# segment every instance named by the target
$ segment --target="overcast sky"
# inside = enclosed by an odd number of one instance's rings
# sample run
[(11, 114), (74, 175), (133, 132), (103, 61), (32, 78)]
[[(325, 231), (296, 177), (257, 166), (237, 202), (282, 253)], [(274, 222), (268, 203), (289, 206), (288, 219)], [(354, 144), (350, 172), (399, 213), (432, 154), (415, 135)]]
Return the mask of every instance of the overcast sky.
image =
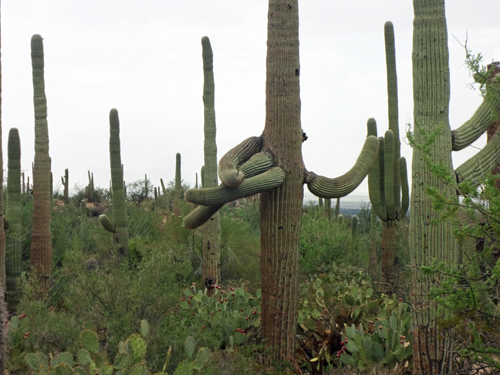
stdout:
[[(10, 127), (18, 127), (21, 136), (22, 168), (29, 176), (34, 155), (34, 130), (30, 50), (30, 39), (33, 34), (43, 35), (45, 51), (45, 75), (50, 145), (55, 189), (59, 186), (65, 167), (70, 171), (70, 187), (87, 185), (87, 170), (93, 172), (96, 186), (108, 187), (110, 178), (109, 155), (109, 110), (118, 108), (121, 125), (121, 156), (127, 183), (147, 176), (158, 187), (160, 178), (167, 182), (175, 178), (175, 153), (182, 154), (182, 178), (192, 185), (203, 163), (203, 122), (201, 37), (210, 37), (214, 54), (215, 93), (218, 157), (247, 137), (261, 135), (265, 119), (265, 73), (267, 2), (263, 0), (204, 0), (172, 1), (144, 0), (140, 2), (126, 0), (11, 0), (2, 2), (2, 117), (4, 166), (7, 161), (7, 138)], [(380, 135), (387, 129), (386, 73), (383, 29), (385, 21), (392, 21), (395, 28), (399, 95), (400, 131), (403, 138), (406, 123), (413, 123), (411, 61), (413, 8), (411, 0), (359, 0), (353, 1), (299, 0), (302, 126), (309, 138), (302, 146), (306, 169), (330, 177), (339, 176), (350, 169), (359, 154), (366, 135), (366, 120), (372, 116), (377, 120)], [(500, 59), (500, 0), (484, 0), (448, 0), (447, 5), (451, 78), (450, 123), (455, 129), (471, 116), (481, 101), (480, 93), (466, 87), (472, 80), (464, 64), (465, 52), (453, 35), (463, 44), (468, 32), (468, 45), (475, 53), (481, 52), (486, 63)], [(458, 166), (478, 150), (470, 147), (454, 155), (454, 167)], [(411, 167), (411, 148), (402, 140), (402, 152)], [(367, 195), (366, 180), (353, 194)], [(482, 138), (473, 145), (481, 148), (486, 139)]]

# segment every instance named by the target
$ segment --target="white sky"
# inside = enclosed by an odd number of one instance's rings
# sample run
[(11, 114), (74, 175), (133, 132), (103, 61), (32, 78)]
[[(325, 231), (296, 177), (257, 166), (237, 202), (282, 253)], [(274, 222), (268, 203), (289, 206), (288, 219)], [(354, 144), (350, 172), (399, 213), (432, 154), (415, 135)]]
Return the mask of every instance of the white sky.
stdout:
[[(215, 94), (218, 158), (244, 138), (262, 134), (265, 117), (265, 73), (267, 2), (263, 0), (192, 0), (188, 1), (72, 0), (9, 0), (2, 3), (2, 117), (4, 166), (7, 162), (7, 138), (10, 127), (19, 128), (22, 151), (22, 167), (30, 177), (34, 151), (34, 130), (30, 51), (30, 39), (33, 34), (41, 34), (44, 39), (45, 53), (45, 74), (51, 158), (56, 189), (65, 168), (69, 168), (71, 187), (87, 185), (87, 170), (93, 171), (96, 186), (109, 186), (109, 109), (118, 108), (121, 125), (121, 155), (127, 183), (143, 178), (145, 173), (156, 187), (162, 177), (165, 183), (175, 178), (175, 153), (182, 154), (182, 178), (192, 185), (203, 163), (203, 123), (201, 37), (209, 35), (214, 53)], [(411, 0), (357, 0), (353, 1), (303, 0), (299, 2), (300, 21), (302, 126), (310, 139), (302, 145), (306, 169), (330, 177), (339, 176), (351, 168), (358, 156), (365, 138), (367, 118), (375, 117), (381, 135), (387, 128), (386, 79), (383, 28), (385, 21), (392, 21), (395, 28), (399, 94), (400, 131), (403, 138), (406, 123), (413, 122), (411, 62), (413, 8)], [(453, 35), (463, 43), (468, 32), (468, 45), (475, 53), (482, 52), (486, 63), (500, 59), (500, 0), (476, 0), (472, 6), (470, 0), (448, 0), (447, 9), (452, 87), (450, 118), (452, 128), (456, 128), (471, 116), (481, 101), (479, 93), (466, 87), (472, 81), (464, 64), (465, 52)], [(471, 147), (454, 155), (454, 167), (458, 166), (478, 150)], [(402, 141), (402, 153), (411, 167), (411, 148)], [(367, 195), (367, 180), (352, 194)], [(474, 145), (480, 147), (486, 142), (482, 138)]]

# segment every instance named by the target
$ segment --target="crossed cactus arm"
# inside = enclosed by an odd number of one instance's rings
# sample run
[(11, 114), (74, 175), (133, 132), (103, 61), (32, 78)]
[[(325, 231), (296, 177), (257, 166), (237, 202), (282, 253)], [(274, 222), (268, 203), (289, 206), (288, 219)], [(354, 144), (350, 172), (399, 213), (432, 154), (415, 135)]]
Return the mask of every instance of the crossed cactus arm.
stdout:
[(242, 183), (245, 178), (245, 174), (240, 170), (240, 166), (244, 164), (248, 160), (256, 153), (260, 152), (262, 145), (262, 137), (250, 137), (239, 144), (230, 150), (223, 156), (219, 162), (219, 178), (223, 184), (229, 187), (236, 187)]
[[(258, 175), (266, 171), (273, 166), (272, 157), (264, 153), (259, 152), (250, 157), (247, 162), (240, 167), (240, 171), (247, 177), (247, 181), (253, 177)], [(197, 207), (184, 218), (184, 226), (189, 229), (194, 229), (200, 226), (210, 219), (225, 203), (219, 203), (221, 204), (202, 205)], [(190, 202), (191, 189), (186, 194), (186, 200)], [(221, 184), (217, 189), (224, 189), (225, 185)], [(244, 186), (243, 189), (237, 190), (240, 192), (248, 188)], [(282, 178), (277, 187), (281, 184), (283, 179)], [(195, 189), (192, 191), (197, 191), (201, 189)], [(249, 195), (257, 194), (255, 192)], [(261, 191), (260, 189), (257, 193)]]
[(318, 197), (327, 198), (339, 198), (347, 195), (353, 191), (362, 182), (373, 166), (377, 156), (378, 147), (378, 141), (376, 137), (372, 136), (368, 136), (365, 141), (363, 148), (354, 166), (348, 172), (341, 176), (336, 178), (330, 178), (318, 175), (313, 172), (306, 172), (306, 177), (305, 181), (310, 192)]

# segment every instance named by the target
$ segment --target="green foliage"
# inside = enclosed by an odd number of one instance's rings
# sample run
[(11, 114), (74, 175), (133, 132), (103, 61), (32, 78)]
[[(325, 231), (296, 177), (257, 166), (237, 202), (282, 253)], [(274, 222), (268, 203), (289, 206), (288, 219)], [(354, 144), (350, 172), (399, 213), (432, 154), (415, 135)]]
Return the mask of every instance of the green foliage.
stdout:
[[(105, 352), (100, 352), (98, 334), (90, 330), (85, 330), (80, 335), (80, 348), (76, 355), (66, 352), (61, 352), (54, 357), (50, 353), (50, 364), (48, 357), (40, 352), (26, 354), (25, 361), (33, 374), (67, 375), (78, 374), (87, 374), (120, 375), (125, 374), (136, 375), (151, 375), (145, 362), (147, 347), (147, 333), (145, 336), (135, 333), (119, 343), (120, 350), (113, 360), (109, 359)], [(200, 348), (193, 359), (195, 346), (193, 337), (188, 337), (185, 343), (187, 359), (179, 364), (173, 375), (193, 374), (195, 370), (201, 370), (210, 358), (211, 352), (205, 348)], [(149, 332), (147, 321), (141, 320), (141, 332)], [(157, 374), (167, 374), (163, 372)]]
[(302, 296), (299, 308), (298, 325), (298, 332), (304, 340), (300, 353), (305, 366), (318, 369), (329, 365), (338, 367), (344, 364), (361, 371), (370, 369), (375, 366), (393, 368), (395, 364), (404, 365), (411, 357), (411, 315), (409, 306), (395, 295), (389, 296), (375, 292), (369, 281), (368, 275), (359, 269), (346, 267), (338, 268), (328, 268), (328, 272), (311, 279), (302, 290)]

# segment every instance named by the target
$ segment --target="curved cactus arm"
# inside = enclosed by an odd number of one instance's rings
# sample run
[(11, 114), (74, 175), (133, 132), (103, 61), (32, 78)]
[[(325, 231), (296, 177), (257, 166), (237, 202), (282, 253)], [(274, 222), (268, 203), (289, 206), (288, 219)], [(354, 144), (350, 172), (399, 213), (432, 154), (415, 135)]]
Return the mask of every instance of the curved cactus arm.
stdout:
[(246, 197), (265, 191), (271, 190), (280, 186), (283, 182), (285, 177), (285, 173), (280, 167), (273, 167), (265, 172), (253, 177), (244, 180), (238, 187), (230, 188), (222, 184), (215, 188), (197, 189), (191, 189), (186, 192), (185, 197), (186, 200), (192, 203), (203, 205), (221, 205), (234, 200)]
[[(394, 134), (391, 129), (385, 132), (384, 166), (384, 170), (387, 171), (384, 175), (385, 203), (388, 218), (392, 220), (396, 218), (395, 196), (394, 191), (394, 174), (390, 172), (395, 170), (395, 162), (394, 158), (395, 150), (395, 143)], [(399, 195), (399, 188), (398, 193)]]
[(409, 194), (409, 190), (407, 170), (407, 165), (405, 157), (399, 157), (399, 167), (401, 186), (401, 206), (400, 217), (403, 218), (406, 214), (408, 210), (409, 206), (409, 201), (410, 197)]
[(195, 229), (202, 225), (206, 222), (221, 208), (222, 208), (223, 204), (219, 205), (207, 206), (198, 206), (187, 215), (184, 217), (183, 224), (185, 228), (190, 229)]
[(490, 140), (484, 148), (457, 168), (455, 170), (457, 181), (460, 182), (466, 179), (471, 180), (475, 185), (479, 186), (481, 179), (485, 177), (485, 175), (493, 170), (500, 162), (500, 137), (497, 132)]
[(361, 183), (372, 168), (377, 158), (378, 146), (378, 139), (374, 136), (368, 136), (361, 152), (353, 168), (343, 175), (336, 178), (329, 178), (315, 174), (314, 172), (306, 172), (306, 177), (305, 181), (310, 192), (318, 197), (327, 198), (339, 198), (349, 194)]
[(262, 137), (250, 137), (239, 144), (227, 152), (219, 161), (219, 178), (223, 184), (229, 187), (236, 187), (240, 185), (245, 178), (244, 173), (239, 170), (239, 167), (248, 160), (256, 153), (260, 152), (262, 145)]
[(273, 161), (272, 156), (266, 153), (259, 152), (255, 154), (246, 162), (240, 167), (240, 172), (244, 174), (245, 178), (249, 178), (257, 175), (273, 167)]
[(470, 119), (457, 129), (452, 131), (452, 151), (458, 151), (468, 146), (478, 139), (496, 119), (492, 116), (500, 111), (500, 100), (487, 100), (485, 99)]
[(99, 221), (103, 227), (107, 230), (112, 233), (115, 233), (116, 229), (116, 226), (111, 221), (105, 214), (103, 214), (99, 216)]
[(379, 144), (378, 157), (372, 169), (368, 175), (369, 198), (374, 210), (379, 218), (384, 221), (388, 219), (387, 216), (387, 212), (385, 208), (385, 185), (383, 175), (384, 177), (384, 161), (385, 145), (385, 141), (384, 137), (379, 137), (378, 140)]

